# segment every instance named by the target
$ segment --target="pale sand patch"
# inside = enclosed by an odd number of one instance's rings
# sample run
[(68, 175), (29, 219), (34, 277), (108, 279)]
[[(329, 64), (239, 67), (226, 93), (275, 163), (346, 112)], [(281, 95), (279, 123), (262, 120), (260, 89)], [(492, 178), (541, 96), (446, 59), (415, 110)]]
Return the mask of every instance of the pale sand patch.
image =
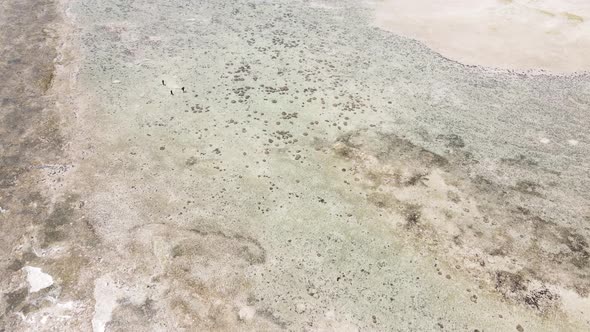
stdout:
[(52, 276), (42, 271), (41, 268), (29, 266), (25, 266), (25, 270), (27, 273), (27, 280), (30, 287), (29, 291), (32, 293), (36, 292), (53, 285), (53, 280)]
[(522, 70), (541, 69), (559, 73), (590, 70), (590, 2), (585, 0), (402, 0), (383, 0), (376, 5), (375, 24), (380, 28), (421, 41), (444, 56), (465, 64)]

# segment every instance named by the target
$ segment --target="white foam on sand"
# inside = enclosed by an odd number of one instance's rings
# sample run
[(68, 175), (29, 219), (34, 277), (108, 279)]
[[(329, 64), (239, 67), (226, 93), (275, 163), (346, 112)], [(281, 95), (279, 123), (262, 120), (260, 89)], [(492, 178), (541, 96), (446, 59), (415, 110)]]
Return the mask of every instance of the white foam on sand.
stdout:
[(528, 70), (541, 69), (558, 73), (567, 73), (590, 70), (590, 1), (583, 0), (407, 0), (382, 0), (376, 5), (375, 20), (376, 26), (394, 33), (419, 40), (444, 56), (462, 63), (507, 69)]

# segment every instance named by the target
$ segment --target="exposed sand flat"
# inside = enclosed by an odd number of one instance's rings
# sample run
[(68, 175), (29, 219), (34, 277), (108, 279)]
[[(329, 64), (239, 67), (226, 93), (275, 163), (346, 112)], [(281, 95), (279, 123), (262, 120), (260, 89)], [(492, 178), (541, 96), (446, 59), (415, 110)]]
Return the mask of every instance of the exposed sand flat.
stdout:
[(375, 11), (375, 24), (380, 28), (421, 41), (444, 56), (465, 64), (521, 70), (544, 70), (561, 73), (590, 70), (590, 2), (585, 0), (394, 0), (378, 0)]
[(61, 3), (13, 0), (3, 2), (0, 17), (0, 74), (10, 80), (0, 81), (0, 291), (0, 331), (590, 331), (590, 75), (532, 75), (468, 66), (443, 58), (420, 42), (374, 27), (374, 6), (363, 1), (201, 0), (72, 0)]

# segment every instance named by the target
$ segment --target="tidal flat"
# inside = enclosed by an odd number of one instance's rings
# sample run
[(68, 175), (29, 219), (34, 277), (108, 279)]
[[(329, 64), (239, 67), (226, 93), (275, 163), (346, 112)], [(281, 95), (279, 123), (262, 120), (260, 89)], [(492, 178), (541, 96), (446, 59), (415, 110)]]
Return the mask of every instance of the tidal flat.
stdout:
[(582, 66), (568, 73), (493, 67), (452, 59), (427, 43), (375, 24), (384, 3), (353, 0), (337, 1), (216, 0), (202, 1), (118, 0), (8, 1), (0, 12), (0, 102), (0, 313), (0, 331), (590, 331), (590, 75)]

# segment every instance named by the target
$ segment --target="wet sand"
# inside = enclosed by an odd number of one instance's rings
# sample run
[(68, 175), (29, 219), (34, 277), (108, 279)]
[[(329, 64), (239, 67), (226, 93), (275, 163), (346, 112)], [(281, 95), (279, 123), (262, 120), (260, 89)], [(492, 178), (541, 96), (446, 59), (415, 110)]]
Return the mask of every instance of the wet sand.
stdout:
[[(185, 2), (76, 0), (37, 9), (55, 14), (50, 20), (29, 23), (54, 27), (55, 39), (4, 38), (1, 45), (26, 61), (21, 68), (54, 67), (51, 81), (28, 96), (22, 93), (33, 79), (21, 74), (21, 86), (2, 85), (2, 98), (19, 97), (13, 111), (3, 113), (0, 124), (3, 152), (0, 224), (8, 239), (1, 246), (0, 330), (132, 331), (359, 331), (589, 331), (590, 239), (590, 132), (590, 76), (582, 73), (558, 76), (507, 72), (471, 66), (447, 59), (421, 43), (374, 27), (376, 4), (355, 1), (339, 2), (219, 1)], [(17, 45), (46, 45), (48, 59)], [(38, 112), (18, 112), (29, 102), (43, 103)], [(23, 15), (18, 7), (7, 7), (13, 18)]]

